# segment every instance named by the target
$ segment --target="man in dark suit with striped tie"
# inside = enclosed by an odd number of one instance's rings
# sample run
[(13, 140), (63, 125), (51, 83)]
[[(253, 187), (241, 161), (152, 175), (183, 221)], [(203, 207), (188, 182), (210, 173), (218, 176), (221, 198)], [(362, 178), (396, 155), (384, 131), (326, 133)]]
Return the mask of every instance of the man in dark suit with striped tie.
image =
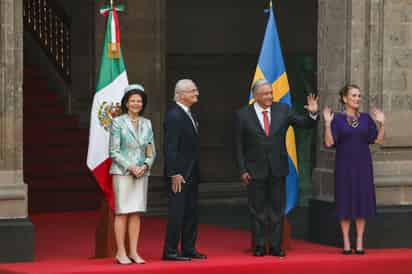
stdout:
[[(308, 115), (302, 116), (293, 113), (288, 104), (273, 102), (272, 85), (265, 80), (257, 80), (252, 87), (252, 91), (255, 102), (239, 110), (236, 115), (235, 132), (235, 147), (237, 163), (242, 182), (247, 185), (249, 209), (251, 216), (251, 229), (254, 246), (253, 255), (263, 257), (266, 253), (265, 232), (266, 218), (268, 226), (268, 233), (269, 255), (283, 257), (286, 253), (281, 249), (282, 229), (282, 224), (285, 205), (285, 179), (289, 172), (288, 154), (286, 148), (286, 135), (289, 125), (308, 128), (315, 127), (318, 108), (316, 96), (311, 95), (307, 97), (308, 103), (305, 107), (308, 111)], [(267, 207), (267, 215), (264, 212)]]
[[(194, 82), (189, 79), (182, 79), (177, 82), (175, 88), (175, 103), (167, 113), (165, 118), (164, 125), (165, 138), (164, 143), (165, 175), (167, 184), (168, 200), (168, 221), (163, 254), (163, 260), (184, 261), (188, 261), (192, 259), (206, 259), (206, 256), (197, 251), (195, 246), (197, 235), (197, 209), (199, 174), (199, 130), (197, 117), (190, 112), (191, 106), (198, 102), (199, 92)], [(181, 253), (178, 252), (178, 245), (180, 239), (181, 241)]]

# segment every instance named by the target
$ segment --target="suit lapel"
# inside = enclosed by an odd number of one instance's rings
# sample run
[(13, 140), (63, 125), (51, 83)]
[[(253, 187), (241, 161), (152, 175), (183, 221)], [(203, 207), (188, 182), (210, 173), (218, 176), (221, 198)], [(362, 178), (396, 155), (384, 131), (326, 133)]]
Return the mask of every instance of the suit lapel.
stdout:
[[(187, 113), (180, 106), (176, 104), (176, 106), (179, 110), (183, 118), (186, 122), (187, 125), (189, 123), (188, 127), (190, 127), (196, 136), (198, 133), (196, 129), (195, 129), (193, 124), (192, 121)], [(192, 116), (196, 124), (197, 124), (197, 122), (195, 118), (192, 113)]]
[(284, 119), (285, 116), (280, 111), (279, 104), (277, 103), (273, 103), (271, 109), (271, 119), (270, 130), (270, 134), (272, 134), (278, 130), (279, 130), (280, 127), (284, 125), (284, 123), (282, 119)]
[[(131, 133), (131, 135), (135, 138), (136, 142), (138, 141), (137, 134), (137, 133), (130, 120), (126, 114), (125, 119), (125, 123), (126, 123), (128, 128)], [(138, 120), (138, 130), (140, 127), (140, 117)]]
[(277, 123), (276, 122), (276, 115), (277, 117), (276, 112), (277, 111), (275, 105), (276, 104), (272, 104), (271, 109), (271, 119), (270, 126), (269, 135), (273, 133), (275, 129), (275, 127)]

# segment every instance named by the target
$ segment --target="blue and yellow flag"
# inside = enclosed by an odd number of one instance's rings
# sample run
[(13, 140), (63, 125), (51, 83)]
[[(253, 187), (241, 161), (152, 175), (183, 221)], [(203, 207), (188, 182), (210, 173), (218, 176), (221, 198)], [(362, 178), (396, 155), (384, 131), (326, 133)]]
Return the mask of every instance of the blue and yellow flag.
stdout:
[[(272, 6), (272, 2), (270, 2), (269, 16), (262, 46), (259, 57), (258, 63), (252, 85), (255, 81), (264, 79), (272, 84), (273, 96), (274, 102), (279, 102), (287, 104), (292, 108), (292, 103), (289, 85), (286, 71), (283, 59), (279, 38)], [(286, 179), (286, 203), (285, 212), (286, 214), (297, 205), (298, 198), (298, 165), (294, 130), (290, 126), (287, 131), (286, 142), (287, 151), (289, 158), (289, 174)], [(253, 103), (252, 92), (250, 95), (250, 103)]]

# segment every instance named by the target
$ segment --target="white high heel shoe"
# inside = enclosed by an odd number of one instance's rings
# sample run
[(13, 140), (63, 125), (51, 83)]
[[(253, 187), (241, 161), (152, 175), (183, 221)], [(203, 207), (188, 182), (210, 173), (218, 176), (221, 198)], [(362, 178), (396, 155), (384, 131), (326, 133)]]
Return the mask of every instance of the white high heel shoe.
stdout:
[(122, 256), (116, 255), (115, 259), (116, 259), (117, 264), (126, 265), (128, 265), (132, 263), (132, 261), (126, 256)]
[(146, 263), (145, 260), (138, 255), (133, 255), (135, 256), (129, 256), (130, 260), (135, 263), (138, 264), (144, 264)]

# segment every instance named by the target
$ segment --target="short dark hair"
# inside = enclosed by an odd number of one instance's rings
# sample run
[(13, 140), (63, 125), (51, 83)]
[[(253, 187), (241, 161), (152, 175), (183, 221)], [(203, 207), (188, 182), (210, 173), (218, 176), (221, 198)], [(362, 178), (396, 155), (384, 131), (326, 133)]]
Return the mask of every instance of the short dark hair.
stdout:
[(137, 94), (138, 95), (142, 98), (142, 101), (143, 105), (141, 110), (138, 115), (142, 115), (143, 114), (147, 104), (147, 96), (145, 92), (140, 90), (129, 90), (131, 91), (126, 92), (123, 97), (121, 101), (121, 108), (123, 113), (127, 113), (128, 111), (127, 104), (129, 100), (130, 97)]
[(350, 89), (356, 89), (360, 90), (360, 87), (358, 85), (354, 84), (348, 84), (341, 88), (341, 90), (339, 92), (340, 99), (340, 103), (343, 105), (345, 104), (343, 100), (343, 97), (346, 97), (348, 94)]

